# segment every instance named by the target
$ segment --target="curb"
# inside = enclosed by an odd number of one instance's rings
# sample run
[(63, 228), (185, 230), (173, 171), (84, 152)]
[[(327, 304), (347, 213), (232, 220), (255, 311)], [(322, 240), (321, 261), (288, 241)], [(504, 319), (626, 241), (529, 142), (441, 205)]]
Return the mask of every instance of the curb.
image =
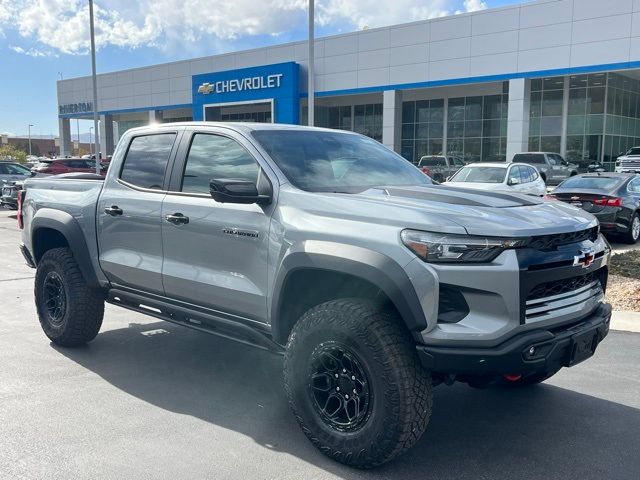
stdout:
[(614, 311), (612, 314), (610, 328), (612, 330), (629, 332), (640, 333), (640, 313), (636, 312), (630, 312)]

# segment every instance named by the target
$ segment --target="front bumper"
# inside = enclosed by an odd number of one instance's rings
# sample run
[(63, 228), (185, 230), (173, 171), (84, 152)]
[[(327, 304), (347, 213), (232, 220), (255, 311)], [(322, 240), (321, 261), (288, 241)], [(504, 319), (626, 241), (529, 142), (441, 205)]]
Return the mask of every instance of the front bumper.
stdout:
[[(417, 350), (420, 360), (426, 369), (433, 372), (462, 375), (483, 375), (526, 374), (555, 371), (562, 367), (570, 367), (592, 356), (597, 346), (608, 334), (612, 308), (609, 304), (601, 304), (593, 313), (576, 323), (558, 328), (533, 330), (516, 336), (505, 341), (498, 346), (489, 348), (441, 347), (418, 345)], [(530, 355), (529, 351), (533, 346), (535, 354)]]

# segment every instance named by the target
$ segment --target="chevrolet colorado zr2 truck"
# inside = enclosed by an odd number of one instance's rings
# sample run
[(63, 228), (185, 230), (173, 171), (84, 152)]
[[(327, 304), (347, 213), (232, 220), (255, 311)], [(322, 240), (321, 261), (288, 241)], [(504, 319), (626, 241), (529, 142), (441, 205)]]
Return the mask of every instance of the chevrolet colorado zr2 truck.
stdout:
[(513, 194), (469, 190), (433, 184), (419, 169), (373, 140), (354, 133), (285, 125), (181, 123), (131, 129), (120, 139), (106, 176), (75, 174), (27, 180), (20, 194), (19, 221), (23, 229), (21, 250), (28, 264), (36, 269), (35, 298), (40, 324), (52, 343), (69, 348), (94, 340), (101, 327), (105, 302), (284, 354), (284, 384), (292, 410), (304, 433), (324, 454), (360, 469), (383, 464), (410, 448), (424, 433), (432, 410), (432, 386), (459, 381), (480, 388), (498, 383), (520, 388), (542, 382), (560, 370), (588, 359), (608, 333), (611, 309), (604, 301), (610, 249), (592, 215), (570, 205)]

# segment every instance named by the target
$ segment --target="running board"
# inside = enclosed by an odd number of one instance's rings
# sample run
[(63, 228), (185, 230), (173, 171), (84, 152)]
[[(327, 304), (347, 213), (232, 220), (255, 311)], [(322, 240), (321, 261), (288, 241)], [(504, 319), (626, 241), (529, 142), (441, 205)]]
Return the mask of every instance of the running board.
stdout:
[(145, 296), (118, 289), (111, 289), (108, 293), (107, 302), (127, 309), (148, 315), (176, 324), (218, 336), (251, 346), (282, 355), (284, 351), (283, 347), (272, 340), (267, 333), (248, 325), (207, 313), (196, 311), (177, 305), (157, 299), (152, 299)]

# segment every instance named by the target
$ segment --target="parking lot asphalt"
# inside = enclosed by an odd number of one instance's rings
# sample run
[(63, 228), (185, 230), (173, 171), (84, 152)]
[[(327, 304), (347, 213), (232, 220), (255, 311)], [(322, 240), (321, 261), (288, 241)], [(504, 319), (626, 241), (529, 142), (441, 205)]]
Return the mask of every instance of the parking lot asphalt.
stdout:
[(370, 478), (399, 479), (638, 479), (640, 475), (640, 333), (612, 332), (590, 361), (562, 371), (543, 385), (523, 390), (475, 390), (460, 384), (435, 388), (434, 408), (428, 431), (419, 443), (404, 456), (378, 470), (364, 472), (346, 468), (322, 456), (303, 436), (288, 408), (282, 386), (281, 357), (107, 305), (102, 333), (88, 347), (64, 349), (53, 346), (39, 329), (33, 301), (33, 270), (26, 267), (17, 249), (19, 234), (9, 212), (0, 212), (0, 478), (57, 479), (90, 478), (297, 479)]

